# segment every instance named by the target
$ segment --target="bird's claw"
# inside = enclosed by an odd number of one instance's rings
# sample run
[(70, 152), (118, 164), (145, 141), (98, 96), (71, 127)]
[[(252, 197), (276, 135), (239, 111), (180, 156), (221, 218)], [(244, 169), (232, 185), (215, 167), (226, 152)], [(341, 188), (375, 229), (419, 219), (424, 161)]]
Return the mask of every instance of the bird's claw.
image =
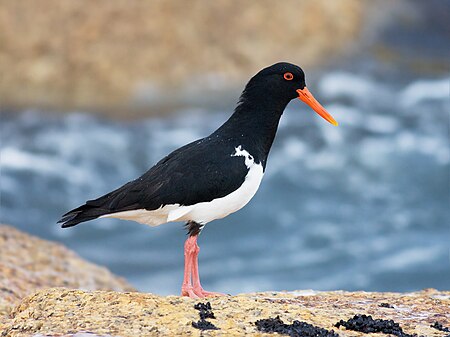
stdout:
[(203, 288), (199, 287), (195, 287), (190, 286), (186, 287), (182, 287), (182, 291), (180, 295), (185, 296), (192, 298), (198, 298), (213, 297), (226, 296), (226, 294), (216, 292), (212, 292), (203, 290)]

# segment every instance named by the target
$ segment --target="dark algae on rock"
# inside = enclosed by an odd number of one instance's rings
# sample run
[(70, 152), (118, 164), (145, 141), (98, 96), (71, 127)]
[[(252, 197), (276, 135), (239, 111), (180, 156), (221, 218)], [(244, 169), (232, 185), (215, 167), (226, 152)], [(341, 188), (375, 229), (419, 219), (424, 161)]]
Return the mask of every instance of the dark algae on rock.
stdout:
[(206, 320), (208, 318), (215, 319), (215, 316), (212, 310), (212, 308), (210, 302), (204, 303), (198, 302), (200, 303), (194, 304), (194, 308), (199, 311), (200, 320), (196, 322), (192, 322), (192, 326), (200, 330), (217, 330), (220, 328), (218, 328), (212, 323)]
[(379, 307), (390, 308), (394, 308), (394, 306), (388, 303), (382, 302), (384, 303), (380, 303), (379, 306)]
[(341, 326), (345, 327), (346, 329), (366, 333), (377, 333), (379, 332), (396, 336), (401, 337), (418, 337), (417, 334), (412, 335), (410, 334), (404, 333), (402, 329), (399, 324), (394, 322), (393, 320), (373, 319), (371, 315), (358, 314), (352, 318), (346, 321), (341, 320), (334, 325), (339, 328)]
[(431, 327), (440, 331), (446, 332), (450, 332), (450, 328), (446, 327), (445, 327), (440, 323), (436, 321), (432, 326), (431, 324)]
[(332, 330), (332, 331), (327, 330), (323, 328), (317, 327), (308, 323), (296, 320), (291, 324), (285, 324), (278, 315), (276, 318), (262, 319), (255, 322), (257, 329), (262, 332), (272, 333), (275, 332), (281, 334), (287, 335), (293, 337), (338, 337), (339, 335)]
[(200, 320), (196, 322), (192, 322), (192, 326), (197, 329), (202, 330), (220, 330), (214, 324), (205, 320)]
[(194, 306), (195, 309), (199, 311), (200, 318), (203, 320), (207, 318), (210, 318), (215, 319), (215, 316), (212, 310), (212, 308), (210, 302), (206, 302), (208, 303), (198, 303), (195, 305)]

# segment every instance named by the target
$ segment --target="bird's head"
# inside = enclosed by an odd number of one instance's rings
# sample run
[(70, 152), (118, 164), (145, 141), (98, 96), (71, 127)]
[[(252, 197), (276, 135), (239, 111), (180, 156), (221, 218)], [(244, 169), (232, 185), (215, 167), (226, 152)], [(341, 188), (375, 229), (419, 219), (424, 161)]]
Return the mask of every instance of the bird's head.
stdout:
[(245, 90), (247, 93), (251, 92), (258, 93), (259, 99), (263, 99), (262, 95), (268, 95), (267, 98), (274, 99), (286, 104), (296, 97), (308, 105), (318, 114), (333, 125), (339, 125), (336, 121), (314, 97), (310, 92), (306, 86), (305, 75), (301, 68), (293, 64), (281, 62), (265, 68), (256, 74), (248, 83)]

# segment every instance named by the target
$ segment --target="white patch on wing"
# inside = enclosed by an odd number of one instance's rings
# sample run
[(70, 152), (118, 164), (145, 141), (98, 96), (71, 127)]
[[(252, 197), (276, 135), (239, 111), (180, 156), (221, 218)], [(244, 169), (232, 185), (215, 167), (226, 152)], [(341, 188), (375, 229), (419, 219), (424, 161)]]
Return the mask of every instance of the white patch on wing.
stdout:
[(178, 204), (166, 205), (156, 210), (149, 211), (144, 209), (114, 213), (102, 216), (103, 217), (109, 217), (118, 218), (126, 220), (132, 220), (152, 226), (157, 226), (166, 222), (183, 221), (194, 221), (201, 224), (205, 224), (213, 220), (222, 218), (244, 207), (251, 199), (255, 194), (258, 189), (264, 174), (262, 164), (260, 163), (256, 164), (252, 155), (241, 146), (237, 146), (235, 150), (235, 153), (230, 156), (241, 156), (245, 158), (245, 164), (248, 169), (248, 172), (243, 183), (239, 188), (228, 195), (208, 202), (203, 202), (188, 206), (181, 206)]
[(249, 152), (244, 149), (243, 150), (241, 145), (239, 145), (239, 146), (235, 148), (235, 153), (231, 155), (232, 157), (237, 156), (241, 156), (245, 157), (245, 164), (249, 169), (253, 164), (254, 166), (254, 157), (249, 154)]

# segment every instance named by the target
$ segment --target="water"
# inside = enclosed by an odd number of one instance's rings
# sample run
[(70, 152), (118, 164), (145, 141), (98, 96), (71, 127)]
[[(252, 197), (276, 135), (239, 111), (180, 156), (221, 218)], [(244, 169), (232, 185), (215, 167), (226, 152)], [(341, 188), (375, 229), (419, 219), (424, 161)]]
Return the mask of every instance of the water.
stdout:
[[(408, 291), (430, 287), (450, 289), (450, 214), (449, 77), (413, 78), (406, 84), (344, 71), (323, 75), (310, 89), (341, 124), (335, 128), (322, 120), (299, 101), (292, 102), (284, 114), (261, 187), (252, 201), (241, 211), (207, 225), (200, 239), (200, 268), (203, 283), (206, 289), (230, 293), (254, 291), (308, 289), (324, 290), (333, 289), (379, 291)], [(41, 237), (62, 242), (87, 259), (106, 266), (116, 273), (125, 277), (140, 290), (164, 294), (179, 294), (183, 271), (183, 244), (185, 233), (181, 224), (174, 223), (151, 228), (136, 223), (110, 219), (97, 220), (68, 229), (60, 229), (56, 222), (63, 213), (140, 175), (165, 154), (186, 143), (206, 135), (216, 129), (228, 116), (228, 112), (195, 110), (181, 110), (176, 117), (125, 122), (96, 118), (80, 112), (59, 116), (37, 111), (24, 111), (18, 114), (3, 114), (1, 126), (1, 221)]]

